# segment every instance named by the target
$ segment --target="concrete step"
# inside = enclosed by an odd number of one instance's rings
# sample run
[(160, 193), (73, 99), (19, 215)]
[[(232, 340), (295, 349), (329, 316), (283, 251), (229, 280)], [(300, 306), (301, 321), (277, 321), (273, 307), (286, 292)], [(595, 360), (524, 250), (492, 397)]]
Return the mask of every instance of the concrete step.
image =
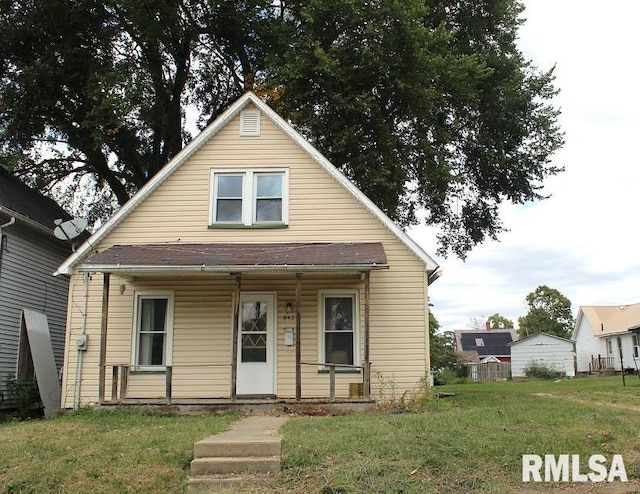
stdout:
[(280, 472), (280, 456), (270, 456), (268, 457), (217, 457), (195, 458), (191, 463), (191, 477), (211, 475), (240, 474), (243, 473), (259, 473)]
[(194, 454), (195, 458), (219, 457), (262, 457), (279, 456), (281, 453), (281, 442), (280, 438), (276, 437), (250, 441), (236, 440), (221, 440), (215, 436), (211, 436), (195, 443), (194, 448)]
[(212, 475), (193, 477), (188, 480), (188, 494), (208, 494), (215, 493), (236, 494), (242, 492), (251, 492), (254, 487), (269, 479), (271, 475), (263, 474), (246, 474), (242, 475)]

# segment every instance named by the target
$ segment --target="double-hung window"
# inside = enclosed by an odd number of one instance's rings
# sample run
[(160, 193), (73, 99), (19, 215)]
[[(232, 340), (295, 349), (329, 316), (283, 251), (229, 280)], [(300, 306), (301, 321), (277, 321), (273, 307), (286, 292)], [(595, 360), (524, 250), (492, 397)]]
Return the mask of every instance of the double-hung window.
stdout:
[(171, 363), (171, 350), (173, 319), (173, 294), (169, 292), (157, 292), (153, 293), (140, 293), (136, 294), (133, 353), (132, 358), (134, 366), (137, 370), (149, 370), (162, 369)]
[(210, 221), (211, 226), (285, 226), (288, 222), (288, 201), (287, 186), (288, 175), (286, 170), (277, 169), (271, 170), (226, 171), (212, 170), (211, 216)]
[(320, 361), (325, 363), (359, 365), (358, 322), (358, 297), (356, 291), (350, 292), (321, 292), (320, 297), (319, 319), (320, 323)]

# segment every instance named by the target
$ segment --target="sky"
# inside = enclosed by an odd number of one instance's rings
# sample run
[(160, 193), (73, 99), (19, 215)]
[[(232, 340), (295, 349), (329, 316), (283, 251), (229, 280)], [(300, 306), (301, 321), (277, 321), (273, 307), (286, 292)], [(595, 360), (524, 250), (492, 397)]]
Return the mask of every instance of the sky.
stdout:
[(556, 289), (571, 301), (574, 317), (581, 305), (621, 305), (640, 302), (640, 219), (637, 214), (640, 197), (640, 152), (635, 148), (640, 139), (640, 32), (636, 25), (640, 15), (640, 0), (612, 0), (606, 3), (580, 0), (526, 0), (523, 16), (526, 20), (520, 29), (519, 47), (525, 57), (543, 71), (556, 66), (555, 86), (561, 91), (554, 104), (562, 111), (559, 122), (565, 134), (565, 146), (554, 155), (554, 164), (565, 167), (565, 171), (545, 181), (544, 194), (552, 194), (550, 199), (523, 206), (506, 205), (501, 208), (501, 218), (508, 231), (500, 236), (498, 241), (488, 241), (474, 248), (464, 262), (452, 254), (445, 258), (435, 255), (437, 247), (433, 230), (425, 227), (414, 228), (408, 232), (441, 266), (442, 276), (429, 287), (431, 309), (443, 330), (471, 328), (475, 322), (497, 313), (517, 323), (517, 319), (527, 313), (526, 296), (542, 284)]

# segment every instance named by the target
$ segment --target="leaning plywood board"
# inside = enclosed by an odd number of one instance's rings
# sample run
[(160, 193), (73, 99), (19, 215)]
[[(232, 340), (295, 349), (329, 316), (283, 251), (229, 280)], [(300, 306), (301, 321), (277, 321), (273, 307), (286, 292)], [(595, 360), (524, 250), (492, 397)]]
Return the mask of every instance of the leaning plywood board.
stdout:
[[(46, 315), (29, 309), (23, 309), (21, 321), (20, 340), (20, 348), (18, 362), (18, 370), (33, 365), (42, 402), (44, 406), (45, 418), (53, 417), (60, 407), (61, 388), (59, 383), (49, 329)], [(27, 361), (30, 352), (32, 362), (24, 362), (26, 357)], [(26, 353), (27, 345), (30, 351)], [(18, 374), (18, 379), (23, 377)]]

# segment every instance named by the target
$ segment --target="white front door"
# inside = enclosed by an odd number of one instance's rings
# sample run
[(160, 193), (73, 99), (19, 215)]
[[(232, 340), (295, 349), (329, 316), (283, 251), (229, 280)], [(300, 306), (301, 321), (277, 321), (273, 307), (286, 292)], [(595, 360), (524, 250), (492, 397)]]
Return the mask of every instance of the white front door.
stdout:
[(238, 333), (237, 377), (236, 390), (237, 395), (275, 395), (275, 351), (275, 295), (271, 293), (248, 293), (241, 293), (239, 310)]

